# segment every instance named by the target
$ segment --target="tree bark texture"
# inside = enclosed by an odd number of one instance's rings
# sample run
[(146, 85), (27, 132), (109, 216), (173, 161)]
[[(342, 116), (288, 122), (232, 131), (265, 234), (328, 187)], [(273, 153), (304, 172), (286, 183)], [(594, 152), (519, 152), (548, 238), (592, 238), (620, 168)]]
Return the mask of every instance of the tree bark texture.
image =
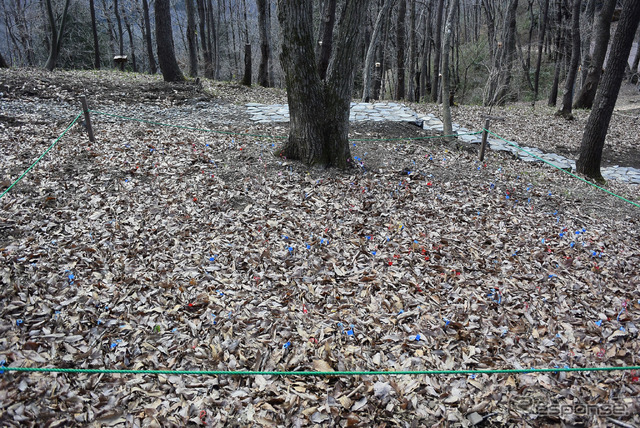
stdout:
[(605, 139), (624, 75), (633, 41), (640, 19), (640, 1), (634, 0), (625, 0), (619, 22), (612, 42), (610, 54), (605, 71), (602, 77), (602, 81), (596, 95), (594, 105), (586, 124), (582, 140), (580, 154), (577, 164), (577, 171), (599, 181), (603, 181), (600, 170), (602, 155)]
[(155, 18), (156, 32), (157, 54), (160, 67), (164, 80), (168, 82), (174, 82), (183, 81), (184, 77), (176, 60), (171, 22), (170, 5), (170, 0), (155, 0)]
[(199, 29), (201, 48), (203, 53), (204, 67), (204, 76), (209, 78), (213, 77), (213, 69), (211, 55), (207, 41), (207, 33), (206, 24), (207, 22), (206, 5), (204, 0), (197, 0), (197, 6), (199, 22)]
[(444, 0), (439, 0), (436, 12), (436, 26), (434, 30), (435, 35), (433, 61), (433, 69), (431, 91), (431, 97), (433, 102), (437, 102), (439, 90), (440, 74), (441, 45), (442, 41), (442, 25), (444, 10)]
[(50, 31), (51, 41), (49, 49), (49, 55), (45, 67), (47, 70), (52, 71), (56, 66), (66, 23), (70, 1), (71, 0), (66, 0), (59, 28), (58, 26), (53, 11), (51, 0), (46, 0), (46, 6), (50, 27)]
[(198, 60), (197, 43), (196, 28), (195, 9), (194, 0), (185, 0), (186, 11), (187, 15), (187, 29), (186, 34), (187, 38), (189, 61), (189, 76), (194, 78), (198, 76)]
[(595, 46), (594, 50), (586, 78), (575, 100), (574, 108), (579, 109), (588, 109), (592, 107), (600, 80), (610, 38), (610, 27), (617, 0), (605, 0), (602, 8), (597, 18), (595, 33)]
[(283, 37), (281, 60), (285, 76), (290, 114), (290, 129), (289, 138), (280, 152), (281, 155), (291, 159), (299, 160), (308, 165), (316, 164), (346, 168), (352, 165), (352, 161), (349, 148), (348, 135), (350, 104), (354, 78), (354, 70), (361, 33), (361, 22), (369, 0), (349, 0), (345, 3), (334, 45), (334, 49), (325, 80), (320, 79), (315, 60), (312, 8), (312, 3), (307, 0), (278, 0), (278, 18), (282, 29)]
[(100, 57), (99, 42), (96, 21), (95, 5), (94, 0), (90, 0), (90, 11), (92, 27), (92, 31), (94, 44), (94, 68), (98, 70), (101, 65)]
[(544, 6), (542, 18), (541, 27), (539, 34), (538, 41), (538, 55), (536, 61), (536, 65), (534, 77), (534, 105), (537, 100), (539, 92), (539, 84), (541, 67), (543, 52), (544, 43), (547, 25), (548, 18), (549, 4), (550, 0), (544, 0)]
[(491, 106), (504, 105), (509, 95), (512, 74), (512, 70), (516, 47), (516, 21), (518, 4), (518, 0), (510, 0), (506, 14), (503, 32), (503, 46), (496, 51), (496, 61), (489, 77), (487, 95), (485, 101), (485, 105)]
[(6, 61), (2, 55), (1, 51), (0, 54), (0, 68), (8, 68), (8, 65)]
[[(449, 136), (453, 134), (451, 113), (449, 98), (450, 86), (449, 60), (450, 56), (452, 33), (452, 27), (458, 0), (452, 0), (449, 9), (444, 31), (443, 55), (442, 62), (442, 84), (443, 92), (442, 97), (443, 101), (442, 105), (443, 121), (443, 132), (445, 136)], [(452, 140), (452, 137), (448, 137), (447, 140)]]
[(320, 37), (317, 59), (319, 74), (321, 79), (325, 78), (332, 50), (334, 25), (335, 27), (336, 8), (337, 0), (327, 0), (325, 3), (325, 7), (321, 24), (320, 33), (319, 31)]
[(148, 0), (142, 0), (143, 8), (144, 22), (146, 30), (146, 38), (145, 43), (147, 48), (147, 52), (149, 63), (150, 71), (153, 75), (157, 73), (157, 66), (153, 49), (151, 30), (149, 9)]
[(388, 14), (394, 0), (384, 0), (383, 4), (378, 14), (375, 22), (373, 31), (366, 55), (363, 70), (363, 89), (362, 102), (370, 102), (371, 84), (375, 55), (384, 21)]
[(567, 75), (565, 82), (565, 86), (563, 96), (562, 108), (558, 113), (566, 119), (573, 120), (572, 109), (574, 89), (580, 61), (581, 51), (580, 28), (580, 12), (581, 0), (573, 0), (572, 15), (572, 43), (571, 60)]
[(269, 0), (256, 0), (258, 11), (258, 22), (260, 41), (261, 58), (258, 70), (258, 84), (264, 87), (269, 87), (269, 73), (270, 43), (270, 36), (268, 32), (269, 27), (267, 22), (269, 14), (267, 10), (270, 7)]
[(397, 83), (395, 97), (398, 100), (404, 99), (405, 95), (405, 43), (406, 21), (406, 4), (407, 0), (399, 0), (397, 23), (396, 30), (396, 61)]
[(138, 72), (137, 62), (135, 50), (135, 45), (132, 26), (128, 18), (126, 13), (123, 13), (123, 18), (126, 30), (128, 35), (130, 48), (131, 58), (132, 69), (134, 73)]
[(561, 71), (560, 63), (563, 57), (562, 53), (563, 49), (562, 10), (562, 0), (557, 0), (557, 15), (556, 32), (557, 30), (556, 39), (555, 67), (554, 78), (548, 100), (548, 105), (555, 108), (557, 101), (558, 90), (560, 75), (560, 69)]

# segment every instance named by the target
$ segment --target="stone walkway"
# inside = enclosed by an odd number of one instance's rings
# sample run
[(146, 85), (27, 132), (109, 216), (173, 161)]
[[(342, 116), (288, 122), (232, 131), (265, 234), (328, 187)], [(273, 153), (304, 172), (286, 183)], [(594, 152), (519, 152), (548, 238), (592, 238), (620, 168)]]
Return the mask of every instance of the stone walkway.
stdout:
[[(440, 119), (431, 114), (422, 116), (402, 104), (389, 102), (390, 103), (351, 103), (350, 120), (355, 122), (362, 121), (369, 121), (380, 122), (384, 121), (403, 122), (413, 122), (423, 127), (423, 129), (439, 132), (443, 132), (443, 125)], [(536, 156), (566, 170), (575, 171), (576, 167), (575, 161), (560, 155), (551, 153), (545, 153), (535, 147), (520, 146), (520, 150), (500, 139), (489, 137), (488, 146), (491, 150), (510, 152), (520, 159), (526, 162), (541, 162)], [(289, 112), (288, 105), (284, 104), (269, 105), (256, 103), (247, 103), (246, 107), (251, 120), (257, 123), (289, 122)], [(601, 172), (604, 178), (609, 180), (613, 179), (635, 184), (640, 184), (640, 169), (629, 167), (621, 167), (617, 166), (602, 168)], [(463, 135), (473, 132), (454, 123), (453, 127), (454, 133), (459, 135), (459, 140), (468, 144), (481, 144), (481, 135)]]

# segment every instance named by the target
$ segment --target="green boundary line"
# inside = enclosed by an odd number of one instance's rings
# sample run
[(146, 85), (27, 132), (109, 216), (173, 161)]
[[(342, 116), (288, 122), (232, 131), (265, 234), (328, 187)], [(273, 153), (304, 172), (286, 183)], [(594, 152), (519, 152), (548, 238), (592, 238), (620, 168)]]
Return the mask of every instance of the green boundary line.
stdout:
[(559, 170), (592, 186), (596, 188), (620, 199), (621, 200), (640, 208), (640, 204), (639, 204), (614, 193), (595, 184), (589, 181), (566, 170), (561, 168), (554, 164), (536, 155), (531, 153), (514, 143), (505, 139), (489, 130), (483, 128), (483, 130), (490, 134), (507, 143), (519, 150), (524, 152), (533, 157)]
[(597, 367), (575, 368), (566, 367), (562, 368), (501, 369), (475, 370), (445, 370), (387, 371), (272, 371), (240, 371), (198, 370), (139, 370), (117, 369), (88, 369), (54, 368), (4, 367), (0, 367), (0, 374), (4, 371), (27, 372), (66, 373), (109, 374), (144, 374), (157, 375), (164, 374), (223, 376), (330, 376), (370, 376), (381, 375), (385, 376), (410, 375), (461, 375), (500, 374), (515, 374), (561, 372), (600, 372), (640, 370), (640, 366)]
[(45, 156), (58, 142), (69, 130), (77, 121), (83, 113), (81, 111), (75, 118), (71, 123), (58, 137), (40, 157), (16, 180), (0, 195), (0, 199), (6, 195), (9, 191), (11, 189), (20, 181), (21, 181), (24, 176)]

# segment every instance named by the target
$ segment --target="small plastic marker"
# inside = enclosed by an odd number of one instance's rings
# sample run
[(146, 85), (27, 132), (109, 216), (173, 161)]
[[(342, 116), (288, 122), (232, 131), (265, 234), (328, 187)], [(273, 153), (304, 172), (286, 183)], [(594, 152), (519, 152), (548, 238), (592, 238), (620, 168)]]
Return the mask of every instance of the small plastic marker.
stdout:
[(602, 322), (602, 320), (599, 320), (594, 323), (599, 327), (601, 326)]
[(421, 337), (420, 333), (419, 335), (418, 333), (415, 338), (416, 341), (420, 341)]
[(16, 325), (19, 327), (23, 324), (23, 320), (21, 319), (17, 319), (16, 321)]
[(286, 342), (283, 346), (283, 349), (286, 349), (290, 347), (291, 345), (290, 341)]

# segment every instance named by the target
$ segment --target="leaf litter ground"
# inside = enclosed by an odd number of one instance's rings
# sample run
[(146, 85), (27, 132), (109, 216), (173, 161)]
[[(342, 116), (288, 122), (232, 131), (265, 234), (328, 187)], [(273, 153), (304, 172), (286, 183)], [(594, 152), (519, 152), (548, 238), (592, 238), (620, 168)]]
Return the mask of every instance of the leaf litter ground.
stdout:
[[(472, 152), (450, 150), (438, 140), (352, 142), (351, 150), (357, 165), (349, 172), (309, 168), (272, 155), (280, 140), (188, 131), (94, 116), (97, 144), (90, 144), (77, 125), (24, 180), (0, 201), (1, 358), (7, 366), (192, 370), (355, 370), (502, 369), (638, 365), (638, 338), (640, 246), (637, 209), (549, 168), (524, 164), (491, 152), (482, 164)], [(276, 377), (16, 373), (5, 372), (0, 376), (3, 425), (125, 425), (130, 426), (323, 425), (460, 426), (504, 424), (511, 426), (638, 424), (640, 383), (635, 372), (546, 373), (513, 375)], [(3, 128), (2, 151), (13, 178), (45, 149), (60, 130), (38, 124)], [(353, 138), (386, 137), (419, 132), (409, 125), (355, 126)], [(613, 188), (633, 197), (638, 188), (615, 184)], [(589, 405), (590, 412), (575, 412), (577, 404)], [(553, 411), (551, 403), (573, 412)]]

